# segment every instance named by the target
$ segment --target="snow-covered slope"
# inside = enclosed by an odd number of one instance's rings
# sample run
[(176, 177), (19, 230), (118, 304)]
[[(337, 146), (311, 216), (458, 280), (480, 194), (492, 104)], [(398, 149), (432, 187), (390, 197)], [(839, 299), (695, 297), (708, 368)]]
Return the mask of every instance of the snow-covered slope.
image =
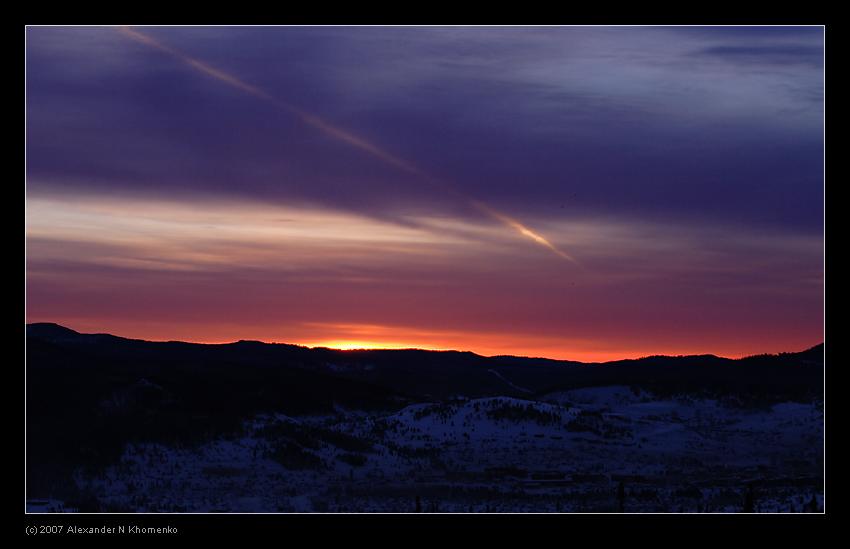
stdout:
[(155, 444), (128, 445), (120, 462), (98, 475), (77, 475), (80, 490), (95, 495), (106, 509), (146, 511), (408, 511), (421, 510), (484, 511), (525, 510), (560, 511), (619, 510), (618, 485), (624, 483), (624, 511), (742, 511), (747, 485), (756, 483), (756, 511), (810, 511), (812, 498), (822, 508), (822, 409), (819, 403), (784, 403), (758, 410), (734, 408), (713, 400), (686, 398), (661, 399), (620, 385), (550, 394), (537, 401), (506, 397), (497, 397), (414, 404), (389, 414), (338, 413), (322, 416), (291, 417), (280, 414), (258, 416), (245, 424), (241, 436), (218, 439), (195, 448), (176, 448)]

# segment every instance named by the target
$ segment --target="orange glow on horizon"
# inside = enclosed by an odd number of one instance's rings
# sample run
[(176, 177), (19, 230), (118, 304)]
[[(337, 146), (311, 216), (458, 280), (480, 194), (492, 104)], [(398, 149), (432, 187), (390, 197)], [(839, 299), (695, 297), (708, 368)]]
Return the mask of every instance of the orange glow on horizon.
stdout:
[[(657, 347), (641, 346), (612, 346), (608, 348), (598, 341), (578, 341), (571, 344), (562, 338), (482, 333), (444, 333), (440, 336), (402, 327), (394, 328), (386, 326), (339, 324), (315, 324), (315, 326), (336, 326), (352, 333), (352, 338), (341, 337), (330, 339), (272, 335), (269, 328), (204, 327), (205, 335), (196, 333), (197, 327), (177, 326), (124, 325), (110, 330), (84, 322), (64, 322), (60, 320), (59, 324), (83, 333), (109, 333), (121, 337), (151, 341), (178, 341), (201, 344), (228, 344), (243, 340), (292, 345), (313, 348), (326, 348), (344, 351), (369, 350), (398, 350), (407, 349), (470, 352), (486, 357), (499, 356), (511, 356), (585, 362), (603, 362), (632, 359), (658, 355), (674, 356), (711, 354), (732, 359), (766, 353), (794, 352), (803, 351), (821, 342), (816, 341), (780, 348), (774, 346), (758, 348), (758, 343), (747, 342), (746, 347), (734, 341), (722, 348), (703, 343)], [(56, 322), (56, 320), (27, 318), (27, 322)], [(357, 338), (356, 333), (376, 333), (375, 337)], [(376, 336), (379, 330), (384, 337)], [(286, 331), (297, 332), (294, 328)]]
[(326, 348), (340, 350), (373, 350), (408, 349), (437, 350), (449, 350), (445, 348), (413, 343), (385, 342), (346, 340), (331, 340), (312, 343), (304, 343), (298, 344), (312, 348)]

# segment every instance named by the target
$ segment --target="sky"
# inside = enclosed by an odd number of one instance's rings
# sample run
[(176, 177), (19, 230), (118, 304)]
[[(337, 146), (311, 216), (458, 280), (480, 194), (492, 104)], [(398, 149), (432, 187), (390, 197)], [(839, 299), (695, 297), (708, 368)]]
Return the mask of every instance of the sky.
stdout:
[(26, 322), (56, 322), (82, 332), (105, 332), (132, 338), (220, 343), (244, 339), (341, 348), (412, 347), (596, 361), (661, 354), (714, 354), (731, 357), (805, 349), (823, 340), (823, 161), (824, 88), (823, 27), (28, 27), (26, 31)]

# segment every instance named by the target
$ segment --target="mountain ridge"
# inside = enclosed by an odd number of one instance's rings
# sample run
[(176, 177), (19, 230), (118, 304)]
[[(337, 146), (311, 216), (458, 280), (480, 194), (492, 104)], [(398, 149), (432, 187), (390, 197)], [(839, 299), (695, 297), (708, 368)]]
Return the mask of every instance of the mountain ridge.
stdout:
[(574, 390), (619, 386), (637, 395), (651, 394), (658, 399), (709, 399), (737, 409), (763, 410), (784, 402), (803, 402), (814, 406), (823, 399), (822, 344), (801, 353), (757, 356), (734, 360), (711, 356), (657, 357), (601, 363), (585, 363), (514, 357), (487, 357), (455, 351), (394, 350), (350, 351), (248, 342), (213, 345), (135, 340), (104, 334), (82, 334), (55, 324), (27, 325), (26, 374), (27, 430), (40, 435), (27, 437), (29, 485), (50, 493), (71, 481), (73, 468), (99, 468), (117, 463), (128, 444), (153, 442), (192, 448), (217, 438), (239, 435), (248, 421), (266, 413), (298, 417), (347, 415), (354, 420), (364, 414), (377, 417), (395, 413), (406, 407), (504, 397), (542, 402)]
[(276, 346), (309, 350), (325, 350), (353, 355), (366, 352), (414, 352), (442, 354), (455, 354), (468, 355), (487, 359), (537, 361), (566, 364), (580, 364), (584, 365), (621, 363), (657, 359), (676, 359), (680, 358), (699, 359), (716, 359), (736, 361), (743, 361), (761, 357), (779, 357), (785, 355), (823, 355), (824, 342), (822, 342), (800, 351), (787, 351), (774, 354), (764, 353), (735, 358), (725, 357), (709, 353), (681, 355), (650, 355), (634, 358), (625, 358), (599, 362), (587, 362), (564, 359), (515, 355), (483, 355), (470, 351), (464, 351), (455, 349), (435, 350), (416, 348), (390, 349), (384, 348), (338, 349), (320, 346), (312, 347), (282, 342), (268, 342), (257, 340), (242, 340), (220, 343), (204, 343), (176, 340), (158, 341), (124, 337), (106, 333), (81, 333), (57, 323), (48, 322), (26, 323), (26, 334), (28, 338), (32, 337), (49, 341), (83, 338), (111, 338), (117, 340), (155, 344), (174, 344), (211, 347), (244, 346), (258, 347), (263, 346)]

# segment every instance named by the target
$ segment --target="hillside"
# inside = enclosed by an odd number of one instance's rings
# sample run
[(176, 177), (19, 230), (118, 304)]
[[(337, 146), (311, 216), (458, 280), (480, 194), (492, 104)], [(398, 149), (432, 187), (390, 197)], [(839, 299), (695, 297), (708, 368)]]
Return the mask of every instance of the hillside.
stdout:
[[(270, 507), (275, 496), (260, 487), (269, 483), (294, 494), (313, 483), (325, 488), (311, 497), (323, 508), (342, 484), (362, 491), (367, 478), (389, 492), (361, 494), (348, 503), (375, 510), (393, 509), (391, 493), (401, 492), (406, 506), (421, 482), (440, 492), (448, 478), (488, 492), (487, 505), (496, 506), (506, 485), (522, 485), (511, 506), (556, 508), (550, 492), (537, 498), (527, 484), (547, 479), (603, 492), (615, 476), (629, 475), (664, 496), (646, 509), (671, 504), (676, 488), (660, 492), (659, 462), (678, 479), (701, 478), (714, 486), (764, 474), (760, 466), (779, 468), (779, 476), (817, 489), (822, 415), (823, 345), (803, 352), (732, 360), (712, 356), (658, 357), (594, 364), (514, 357), (487, 357), (456, 351), (388, 350), (343, 351), (246, 341), (216, 345), (132, 340), (104, 334), (82, 334), (54, 324), (27, 325), (28, 489), (32, 497), (52, 497), (81, 506), (145, 507), (129, 498), (148, 478), (186, 475), (184, 488), (152, 484), (146, 489), (160, 502), (145, 508), (162, 511), (184, 500), (199, 503), (198, 496), (232, 510)], [(244, 503), (225, 502), (233, 478), (249, 483)], [(287, 509), (316, 508), (313, 501), (284, 499), (273, 505)], [(736, 455), (741, 469), (733, 473), (719, 466)], [(472, 505), (474, 498), (455, 498), (455, 506)]]

